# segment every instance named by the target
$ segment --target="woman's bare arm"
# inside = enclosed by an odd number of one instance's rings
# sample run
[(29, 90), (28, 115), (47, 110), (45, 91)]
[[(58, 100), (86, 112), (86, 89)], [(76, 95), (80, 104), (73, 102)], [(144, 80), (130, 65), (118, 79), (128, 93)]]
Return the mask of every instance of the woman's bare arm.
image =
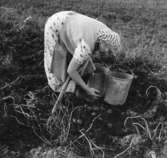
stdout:
[(72, 59), (68, 67), (67, 72), (72, 79), (86, 91), (87, 93), (96, 97), (100, 97), (100, 93), (97, 89), (91, 88), (88, 86), (86, 84), (80, 75), (78, 71), (79, 66), (80, 66), (76, 60), (74, 59), (76, 58), (72, 58)]
[(80, 66), (73, 57), (71, 61), (72, 62), (70, 62), (68, 67), (67, 72), (72, 79), (86, 91), (88, 91), (89, 88), (81, 77), (78, 71), (79, 66)]

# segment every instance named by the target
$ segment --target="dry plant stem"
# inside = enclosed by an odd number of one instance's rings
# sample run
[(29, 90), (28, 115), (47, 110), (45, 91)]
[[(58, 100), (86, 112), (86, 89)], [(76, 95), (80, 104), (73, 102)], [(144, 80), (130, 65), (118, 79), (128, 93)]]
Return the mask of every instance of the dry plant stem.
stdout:
[[(33, 117), (26, 113), (25, 115), (23, 112), (22, 112), (18, 110), (15, 110), (16, 112), (25, 116), (27, 116), (26, 118), (33, 118)], [(30, 116), (28, 116), (28, 115), (29, 115)]]
[(80, 130), (81, 136), (80, 136), (72, 142), (69, 144), (72, 145), (73, 144), (78, 140), (84, 137), (87, 141), (90, 149), (90, 153), (93, 158), (94, 154), (95, 149), (96, 150), (100, 150), (102, 153), (102, 158), (106, 157), (105, 156), (105, 154), (103, 150), (104, 149), (106, 148), (103, 148), (97, 145), (91, 140), (87, 137), (85, 133), (89, 132), (89, 129), (90, 131), (92, 127), (94, 122), (100, 115), (100, 114), (94, 118), (93, 119), (90, 125), (87, 130), (86, 129), (84, 134), (83, 129)]
[(139, 115), (140, 116), (132, 117), (127, 117), (124, 122), (124, 126), (126, 127), (127, 120), (130, 119), (139, 118), (144, 121), (145, 127), (143, 126), (139, 123), (134, 122), (133, 124), (136, 125), (140, 126), (146, 133), (151, 141), (153, 138), (151, 134), (151, 132), (149, 128), (148, 124), (145, 118), (144, 118)]
[(141, 119), (144, 121), (146, 127), (146, 131), (150, 139), (152, 140), (151, 132), (148, 125), (147, 121), (142, 117)]
[(135, 128), (138, 135), (141, 135), (140, 131), (136, 124), (134, 122), (133, 125)]
[[(145, 126), (147, 127), (142, 126), (140, 123), (136, 123), (136, 122), (132, 124), (137, 125), (140, 127), (145, 131), (151, 141), (153, 139), (151, 135), (151, 132), (148, 126), (147, 122), (145, 122)], [(146, 120), (145, 119), (145, 121), (146, 121)]]
[(79, 107), (75, 107), (71, 113), (69, 119), (67, 131), (66, 138), (67, 141), (69, 134), (71, 128), (71, 124), (72, 116), (75, 110), (79, 109), (80, 108), (82, 107), (80, 105)]
[[(69, 129), (68, 128), (69, 128), (69, 122), (68, 122), (68, 126), (66, 127), (66, 125), (64, 124), (64, 119), (66, 115), (68, 118), (69, 116), (67, 116), (68, 114), (66, 113), (63, 116), (62, 120), (61, 120), (61, 128), (60, 129), (61, 129), (62, 134), (61, 134), (63, 137), (62, 137), (63, 138), (63, 142), (66, 142), (68, 138), (68, 135), (69, 135)], [(70, 120), (69, 120), (70, 121)], [(71, 123), (71, 122), (70, 123)]]
[(95, 150), (100, 150), (102, 153), (102, 158), (106, 157), (105, 156), (105, 154), (102, 147), (97, 146), (93, 141), (91, 141), (92, 143), (95, 147), (94, 151)]
[(0, 90), (4, 90), (6, 88), (10, 87), (20, 80), (22, 77), (23, 76), (20, 76), (18, 77), (13, 81), (9, 83), (5, 83), (5, 85), (4, 86), (0, 88)]
[(138, 116), (130, 117), (126, 117), (124, 123), (124, 127), (126, 127), (127, 121), (130, 119), (141, 118), (141, 116), (139, 114)]
[(42, 75), (19, 75), (21, 76), (19, 76), (14, 80), (9, 83), (4, 83), (6, 84), (2, 87), (0, 87), (0, 90), (3, 90), (7, 88), (11, 88), (13, 86), (17, 84), (17, 82), (18, 82), (23, 79), (26, 80), (30, 79), (28, 78), (39, 77), (40, 76), (42, 79)]
[(119, 157), (125, 153), (131, 148), (133, 143), (133, 139), (132, 139), (129, 146), (123, 151), (115, 156), (114, 157), (114, 158), (118, 158)]
[(27, 109), (34, 108), (36, 107), (33, 105), (22, 104), (18, 106), (26, 107)]
[[(42, 137), (38, 134), (34, 128), (35, 127), (29, 126), (28, 126), (19, 120), (16, 116), (10, 115), (10, 117), (14, 118), (17, 122), (19, 124), (24, 126), (31, 127), (32, 128), (35, 135), (46, 144), (50, 145), (52, 144), (48, 141), (50, 140), (45, 139), (47, 138)], [(33, 117), (36, 122), (36, 116), (35, 115), (31, 115), (25, 112), (22, 107), (21, 105), (16, 105), (19, 107), (20, 111), (18, 110), (14, 110), (17, 112), (21, 114), (28, 119), (33, 119)], [(41, 131), (39, 123), (38, 126), (39, 125), (38, 127)], [(27, 109), (29, 109), (31, 111), (27, 106), (26, 105)]]
[(4, 101), (5, 100), (10, 99), (14, 102), (13, 103), (15, 102), (15, 98), (12, 96), (6, 96), (4, 97), (0, 100), (0, 101)]
[(22, 30), (24, 28), (28, 21), (32, 19), (32, 18), (33, 17), (29, 16), (23, 21), (23, 23), (19, 28), (19, 30)]
[(68, 76), (64, 84), (58, 97), (55, 104), (54, 105), (53, 110), (52, 108), (52, 113), (53, 115), (58, 107), (58, 103), (59, 104), (63, 96), (68, 84), (70, 80), (70, 77)]
[(139, 123), (138, 123), (134, 122), (136, 123), (132, 123), (137, 126), (137, 125), (143, 129), (145, 132), (145, 127), (143, 126)]
[(41, 137), (36, 131), (32, 126), (32, 128), (34, 133), (40, 140), (46, 144), (51, 145), (52, 145), (50, 141), (45, 138)]
[(7, 117), (8, 113), (7, 115), (7, 107), (5, 102), (4, 107), (4, 117)]
[[(140, 134), (140, 132), (137, 126), (141, 127), (146, 133), (148, 136), (150, 140), (156, 139), (154, 138), (156, 137), (158, 132), (158, 128), (161, 127), (160, 130), (158, 137), (159, 143), (161, 141), (161, 137), (162, 131), (164, 128), (163, 124), (160, 120), (159, 122), (153, 131), (153, 135), (152, 136), (151, 131), (145, 118), (141, 117), (140, 118), (144, 121), (145, 127), (139, 123), (135, 122), (133, 122), (133, 124), (135, 127), (138, 134)], [(126, 127), (126, 123), (129, 118), (128, 119), (127, 117), (126, 122), (124, 122), (124, 124)]]
[[(94, 122), (100, 115), (101, 114), (97, 115), (98, 116), (94, 117), (90, 125), (86, 131), (84, 132), (86, 133), (90, 131), (92, 127)], [(77, 141), (83, 137), (83, 135), (81, 135), (73, 141), (70, 143), (73, 144)], [(83, 129), (80, 130), (83, 131)]]
[(10, 117), (15, 119), (18, 124), (28, 127), (27, 125), (26, 125), (22, 122), (15, 116), (14, 115), (10, 115)]
[(93, 119), (90, 125), (86, 131), (86, 133), (91, 129), (96, 119), (100, 117), (102, 115), (100, 114), (95, 117)]
[[(100, 150), (102, 153), (102, 158), (106, 157), (105, 156), (103, 149), (104, 148), (102, 148), (98, 146), (91, 140), (89, 140), (89, 138), (84, 134), (86, 133), (84, 133), (81, 131), (80, 131), (83, 136), (87, 141), (89, 145), (90, 151), (92, 158), (94, 155), (94, 150)], [(93, 148), (93, 146), (94, 146), (94, 147)]]
[(30, 116), (28, 113), (24, 112), (23, 108), (20, 106), (19, 107), (20, 109), (22, 114), (26, 117), (29, 118), (33, 118), (33, 116)]
[(162, 122), (159, 122), (155, 129), (154, 128), (154, 133), (153, 138), (155, 138), (157, 134), (158, 129), (161, 125), (162, 128)]
[(140, 127), (145, 131), (151, 141), (153, 138), (151, 135), (151, 132), (148, 126), (147, 121), (146, 123), (146, 127), (143, 126), (139, 123), (133, 123), (134, 125), (138, 125)]
[(82, 135), (87, 141), (89, 145), (90, 151), (91, 156), (93, 157), (94, 155), (94, 151), (92, 145), (90, 141), (85, 134), (81, 131), (80, 131)]
[(158, 138), (160, 143), (161, 139), (162, 132), (164, 129), (164, 124), (162, 124), (159, 134)]
[[(22, 122), (15, 116), (13, 115), (9, 115), (9, 117), (14, 118), (18, 124), (25, 126), (28, 126), (26, 125)], [(6, 103), (4, 105), (4, 117), (7, 117), (8, 116)]]

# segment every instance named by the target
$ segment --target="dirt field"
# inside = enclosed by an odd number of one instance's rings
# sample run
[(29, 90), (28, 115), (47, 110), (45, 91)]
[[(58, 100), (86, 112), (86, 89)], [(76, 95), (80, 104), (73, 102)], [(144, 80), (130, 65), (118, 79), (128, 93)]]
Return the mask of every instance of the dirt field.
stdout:
[[(167, 76), (166, 72), (167, 68), (167, 12), (164, 10), (155, 9), (150, 9), (143, 7), (132, 8), (129, 6), (120, 6), (116, 4), (110, 5), (108, 2), (100, 1), (56, 0), (50, 0), (44, 1), (38, 0), (34, 1), (30, 0), (15, 0), (14, 4), (12, 0), (1, 0), (0, 5), (0, 88), (0, 152), (0, 157), (7, 158), (38, 158), (45, 157), (49, 158), (54, 152), (56, 156), (89, 157), (104, 157), (125, 158), (132, 157), (141, 158), (145, 157), (148, 158), (155, 153), (158, 158), (165, 158), (167, 155), (166, 145), (167, 133), (167, 122), (166, 118), (167, 104)], [(137, 76), (133, 81), (126, 103), (122, 106), (117, 107), (105, 104), (102, 102), (86, 102), (73, 96), (66, 95), (63, 100), (62, 105), (63, 109), (61, 112), (53, 129), (46, 129), (46, 123), (57, 96), (48, 86), (45, 75), (43, 65), (43, 31), (45, 22), (47, 17), (60, 10), (74, 10), (90, 16), (95, 17), (104, 22), (114, 30), (120, 33), (123, 41), (125, 57), (113, 62), (103, 61), (112, 70), (123, 71), (133, 73)]]

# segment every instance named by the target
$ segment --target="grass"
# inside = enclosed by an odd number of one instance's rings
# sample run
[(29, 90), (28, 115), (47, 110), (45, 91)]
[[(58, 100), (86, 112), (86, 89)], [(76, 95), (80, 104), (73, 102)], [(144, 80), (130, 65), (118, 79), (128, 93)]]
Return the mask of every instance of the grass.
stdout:
[[(37, 135), (44, 140), (43, 136), (47, 133), (44, 126), (45, 121), (50, 114), (50, 110), (56, 98), (56, 95), (48, 89), (43, 67), (43, 32), (45, 22), (47, 17), (60, 10), (74, 10), (90, 16), (95, 17), (103, 21), (114, 30), (121, 34), (125, 55), (122, 59), (121, 55), (117, 61), (108, 65), (113, 69), (122, 69), (129, 72), (134, 72), (138, 77), (134, 82), (128, 99), (126, 105), (131, 110), (135, 105), (138, 113), (145, 110), (149, 103), (149, 98), (145, 98), (146, 89), (152, 84), (166, 91), (166, 84), (150, 78), (150, 74), (162, 72), (166, 72), (167, 68), (167, 29), (167, 16), (165, 11), (144, 8), (134, 8), (126, 7), (118, 8), (117, 4), (109, 5), (109, 2), (88, 0), (90, 1), (66, 0), (62, 1), (58, 0), (49, 0), (45, 1), (37, 0), (15, 0), (14, 4), (12, 0), (1, 0), (0, 16), (1, 30), (0, 39), (1, 57), (0, 72), (1, 76), (0, 83), (1, 87), (0, 91), (0, 95), (3, 99), (0, 102), (4, 108), (0, 109), (3, 117), (3, 110), (5, 109), (23, 110), (24, 114), (32, 116), (32, 120), (29, 120), (23, 116), (21, 117), (24, 124), (36, 127)], [(104, 108), (103, 105), (85, 105), (90, 108), (85, 110), (85, 107), (75, 100), (68, 99), (63, 101), (65, 104), (72, 104), (72, 108), (75, 103), (78, 107), (80, 104), (83, 108), (82, 110), (74, 113), (78, 120), (82, 118), (87, 118), (82, 126), (72, 124), (68, 133), (61, 131), (62, 135), (67, 140), (73, 139), (73, 133), (76, 139), (82, 136), (83, 138), (80, 143), (89, 144), (90, 150), (94, 149), (93, 144), (99, 143), (99, 139), (95, 137), (102, 137), (100, 141), (114, 143), (108, 138), (111, 137), (111, 133), (104, 133), (104, 131), (109, 131), (106, 127), (99, 127), (98, 119), (92, 123), (91, 133), (78, 133), (79, 131), (83, 132), (91, 122), (93, 117), (91, 115), (94, 111), (87, 111), (92, 107), (100, 106), (104, 109), (100, 112), (101, 115), (105, 115), (105, 108), (110, 108), (107, 106)], [(102, 129), (100, 133), (95, 134), (96, 128)], [(102, 123), (104, 124), (112, 119), (107, 115), (105, 116), (110, 118)], [(5, 114), (11, 115), (10, 111), (7, 110)], [(37, 148), (37, 151), (45, 152)], [(66, 138), (67, 134), (69, 134), (69, 138)], [(18, 114), (14, 113), (19, 119)], [(108, 119), (103, 116), (104, 120)], [(15, 135), (15, 131), (11, 134)], [(41, 128), (39, 131), (37, 127)], [(26, 136), (22, 133), (24, 138)], [(9, 127), (15, 130), (15, 128)], [(65, 125), (63, 128), (66, 129)], [(74, 128), (78, 130), (77, 132)], [(95, 149), (99, 146), (97, 145)]]
[[(166, 40), (167, 42), (166, 19), (166, 13), (159, 10), (149, 10), (145, 8), (134, 9), (130, 8), (123, 9), (114, 8), (114, 4), (113, 6), (109, 6), (109, 2), (99, 1), (96, 2), (88, 0), (86, 4), (85, 1), (80, 1), (74, 0), (68, 1), (66, 0), (62, 2), (58, 0), (51, 0), (45, 1), (37, 0), (35, 1), (31, 0), (27, 0), (19, 1), (21, 0), (16, 0), (14, 5), (11, 0), (7, 2), (2, 0), (1, 2), (1, 6), (9, 8), (14, 8), (15, 18), (21, 22), (30, 16), (32, 21), (36, 21), (40, 26), (43, 31), (45, 22), (47, 17), (58, 11), (63, 10), (75, 10), (80, 12), (106, 21), (107, 25), (111, 27), (114, 30), (120, 33), (122, 37), (125, 50), (124, 51), (126, 55), (126, 59), (134, 60), (140, 58), (141, 58), (152, 63), (160, 65), (164, 70), (166, 67), (166, 51), (167, 47)], [(20, 13), (22, 14), (20, 17)]]

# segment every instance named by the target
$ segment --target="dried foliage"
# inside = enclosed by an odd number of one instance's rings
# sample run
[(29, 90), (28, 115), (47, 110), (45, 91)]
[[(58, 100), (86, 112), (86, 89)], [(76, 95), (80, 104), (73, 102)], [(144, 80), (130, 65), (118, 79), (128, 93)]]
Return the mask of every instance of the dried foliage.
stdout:
[[(78, 157), (78, 155), (96, 157), (94, 156), (103, 157), (107, 155), (111, 155), (116, 158), (130, 156), (137, 157), (143, 155), (146, 157), (158, 155), (162, 158), (166, 156), (167, 123), (166, 118), (167, 104), (166, 57), (167, 40), (166, 23), (166, 13), (159, 11), (140, 9), (127, 9), (109, 8), (105, 11), (106, 4), (102, 3), (103, 10), (100, 12), (96, 9), (91, 9), (86, 5), (78, 7), (78, 3), (67, 2), (69, 5), (54, 3), (51, 6), (49, 0), (45, 12), (39, 8), (42, 3), (33, 3), (36, 7), (27, 10), (20, 16), (26, 6), (20, 4), (19, 10), (5, 7), (0, 7), (0, 101), (0, 125), (1, 129), (0, 134), (1, 137), (0, 156), (7, 157), (25, 157), (29, 158), (52, 157), (53, 155), (67, 157)], [(58, 94), (53, 93), (47, 84), (43, 66), (43, 26), (47, 15), (51, 15), (55, 11), (53, 6), (56, 6), (56, 10), (72, 8), (83, 13), (89, 10), (88, 14), (103, 20), (116, 31), (121, 32), (124, 46), (124, 55), (119, 55), (115, 61), (108, 60), (104, 60), (104, 65), (112, 70), (117, 70), (132, 73), (137, 76), (134, 80), (128, 97), (126, 103), (121, 107), (115, 107), (99, 102), (89, 103), (70, 95), (64, 96), (61, 107), (56, 112), (56, 117), (53, 118), (56, 123), (54, 126), (45, 126), (50, 113)], [(18, 145), (11, 145), (13, 143)]]

